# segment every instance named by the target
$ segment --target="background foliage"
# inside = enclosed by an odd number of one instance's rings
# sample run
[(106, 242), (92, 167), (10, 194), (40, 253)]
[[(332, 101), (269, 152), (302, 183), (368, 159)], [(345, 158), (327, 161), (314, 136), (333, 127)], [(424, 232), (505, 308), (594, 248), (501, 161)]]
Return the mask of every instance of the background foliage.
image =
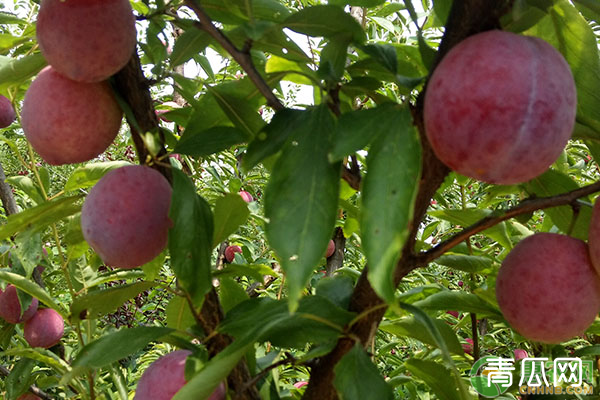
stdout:
[[(1, 213), (1, 285), (10, 282), (66, 317), (67, 331), (60, 345), (49, 350), (30, 349), (23, 340), (21, 326), (0, 325), (0, 357), (6, 378), (0, 384), (4, 397), (12, 400), (33, 384), (53, 398), (131, 399), (140, 375), (150, 363), (178, 346), (195, 351), (195, 363), (188, 363), (190, 382), (175, 399), (197, 399), (209, 395), (219, 382), (227, 378), (232, 398), (295, 399), (300, 397), (330, 399), (330, 392), (310, 392), (327, 386), (344, 399), (463, 399), (475, 397), (468, 380), (470, 368), (479, 355), (511, 356), (517, 347), (537, 356), (599, 355), (600, 322), (591, 326), (584, 336), (553, 347), (528, 342), (508, 327), (495, 301), (494, 282), (500, 263), (516, 242), (535, 232), (562, 232), (586, 240), (593, 196), (580, 198), (576, 207), (565, 205), (521, 214), (460, 237), (469, 226), (486, 217), (495, 217), (527, 198), (554, 196), (598, 181), (600, 149), (600, 8), (595, 1), (525, 0), (491, 2), (464, 2), (474, 15), (498, 12), (501, 29), (545, 38), (563, 54), (574, 72), (578, 93), (577, 125), (571, 142), (549, 172), (520, 186), (494, 186), (448, 172), (433, 161), (419, 128), (421, 94), (436, 60), (443, 34), (450, 30), (452, 1), (314, 0), (186, 1), (132, 0), (136, 15), (141, 66), (160, 119), (142, 135), (144, 148), (136, 147), (131, 128), (126, 124), (114, 144), (97, 159), (81, 165), (50, 167), (39, 160), (25, 140), (18, 121), (1, 132), (0, 159), (20, 212), (9, 217)], [(125, 272), (105, 267), (84, 241), (79, 226), (79, 212), (86, 193), (108, 170), (136, 161), (136, 150), (141, 160), (159, 168), (171, 168), (174, 191), (169, 250), (140, 269)], [(3, 1), (0, 16), (0, 93), (10, 98), (18, 112), (26, 89), (45, 62), (34, 39), (37, 3), (30, 1)], [(238, 244), (243, 250), (230, 265), (222, 262), (226, 244)], [(331, 237), (336, 240), (337, 254), (325, 260), (324, 252)], [(37, 265), (45, 266), (40, 283), (35, 283), (31, 273)], [(138, 117), (135, 103), (125, 110), (130, 123)], [(249, 191), (255, 200), (247, 205), (237, 192)], [(241, 360), (245, 374), (229, 374)], [(516, 385), (503, 397), (515, 398)], [(311, 379), (310, 387), (293, 385)], [(434, 176), (441, 185), (423, 178)]]

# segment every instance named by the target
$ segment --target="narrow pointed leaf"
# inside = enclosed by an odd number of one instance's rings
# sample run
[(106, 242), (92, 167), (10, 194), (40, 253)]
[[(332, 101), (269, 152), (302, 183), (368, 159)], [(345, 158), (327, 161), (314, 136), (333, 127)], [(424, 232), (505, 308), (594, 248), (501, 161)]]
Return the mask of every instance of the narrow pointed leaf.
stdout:
[(176, 169), (172, 169), (173, 177), (173, 194), (170, 215), (174, 225), (169, 234), (169, 248), (171, 259), (171, 266), (179, 280), (179, 284), (190, 293), (195, 301), (199, 302), (212, 286), (210, 271), (210, 267), (213, 233), (213, 218), (209, 207), (205, 200), (196, 193), (196, 189), (192, 181), (182, 172)]
[(393, 271), (407, 237), (420, 175), (421, 150), (416, 130), (412, 124), (412, 117), (407, 107), (398, 110), (394, 109), (384, 117), (393, 120), (384, 122), (391, 129), (379, 135), (371, 146), (367, 160), (368, 172), (363, 183), (363, 212), (361, 218), (361, 233), (363, 246), (369, 265), (368, 278), (376, 293), (389, 302), (394, 300)]
[(290, 291), (290, 307), (294, 308), (313, 270), (324, 254), (334, 226), (339, 192), (340, 165), (329, 163), (327, 155), (329, 150), (331, 133), (334, 128), (334, 120), (325, 105), (306, 111), (306, 116), (296, 125), (296, 129), (284, 147), (281, 155), (275, 165), (265, 193), (265, 214), (269, 221), (266, 228), (267, 239), (280, 258), (282, 267), (286, 273), (288, 286)]
[(390, 400), (395, 398), (391, 387), (385, 381), (380, 372), (370, 359), (365, 350), (358, 342), (338, 363), (334, 369), (335, 374), (334, 385), (341, 398), (345, 400), (362, 400), (367, 399)]

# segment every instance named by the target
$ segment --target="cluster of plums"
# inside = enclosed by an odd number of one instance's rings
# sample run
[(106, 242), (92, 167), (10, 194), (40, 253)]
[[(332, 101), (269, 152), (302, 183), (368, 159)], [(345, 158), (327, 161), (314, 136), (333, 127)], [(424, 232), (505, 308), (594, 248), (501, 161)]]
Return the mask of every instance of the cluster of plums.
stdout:
[[(426, 135), (437, 157), (453, 170), (472, 178), (495, 184), (518, 184), (541, 175), (560, 155), (572, 133), (576, 112), (576, 88), (570, 68), (560, 53), (542, 39), (500, 31), (488, 31), (470, 37), (458, 44), (443, 59), (429, 81), (425, 97), (424, 116)], [(595, 319), (600, 309), (600, 203), (596, 202), (589, 234), (589, 244), (569, 236), (547, 233), (535, 234), (519, 242), (504, 260), (497, 276), (496, 293), (499, 306), (508, 323), (527, 339), (548, 343), (558, 343), (583, 333)]]
[(64, 321), (61, 315), (53, 309), (38, 309), (39, 301), (35, 298), (32, 299), (31, 303), (27, 309), (23, 312), (19, 300), (16, 287), (8, 284), (4, 291), (0, 290), (0, 317), (9, 323), (14, 324), (24, 323), (24, 337), (30, 346), (35, 347), (49, 348), (59, 343), (64, 333)]

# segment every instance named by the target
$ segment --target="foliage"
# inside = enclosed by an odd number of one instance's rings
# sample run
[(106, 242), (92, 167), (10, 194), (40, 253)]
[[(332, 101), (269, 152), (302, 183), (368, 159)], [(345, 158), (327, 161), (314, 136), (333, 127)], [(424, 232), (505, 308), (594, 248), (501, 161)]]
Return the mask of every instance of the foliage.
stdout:
[[(241, 385), (234, 373), (227, 379), (231, 396), (246, 383), (263, 399), (300, 399), (307, 388), (293, 386), (300, 381), (327, 379), (342, 399), (389, 398), (468, 399), (476, 396), (469, 383), (469, 373), (477, 355), (511, 356), (517, 347), (537, 356), (596, 355), (600, 323), (593, 324), (584, 335), (553, 347), (528, 341), (510, 328), (499, 311), (493, 287), (501, 261), (518, 241), (535, 232), (559, 232), (586, 240), (593, 197), (589, 193), (575, 201), (501, 220), (448, 248), (439, 246), (484, 218), (494, 218), (530, 197), (553, 197), (599, 180), (600, 134), (600, 10), (594, 1), (516, 0), (500, 19), (502, 29), (543, 38), (562, 52), (574, 73), (578, 92), (577, 120), (573, 138), (549, 171), (527, 183), (511, 186), (490, 185), (450, 172), (432, 196), (420, 196), (429, 157), (419, 127), (419, 106), (448, 22), (453, 1), (315, 0), (186, 1), (131, 0), (137, 19), (139, 57), (160, 119), (139, 147), (133, 103), (126, 110), (128, 121), (107, 151), (89, 163), (51, 167), (39, 160), (23, 136), (19, 121), (1, 132), (0, 159), (20, 212), (9, 216), (3, 213), (0, 228), (0, 286), (10, 283), (64, 316), (67, 324), (62, 343), (48, 350), (29, 348), (23, 339), (23, 327), (0, 322), (0, 360), (10, 374), (0, 384), (0, 392), (12, 400), (33, 385), (53, 398), (130, 399), (140, 376), (151, 362), (177, 347), (193, 350), (195, 363), (188, 363), (190, 381), (175, 399), (204, 399), (241, 362), (250, 374)], [(150, 155), (141, 162), (170, 170), (174, 191), (168, 251), (137, 270), (116, 270), (104, 265), (84, 241), (79, 223), (81, 204), (88, 191), (105, 173), (135, 159), (134, 149)], [(35, 38), (36, 1), (16, 0), (0, 4), (0, 93), (12, 100), (18, 114), (25, 92), (44, 63)], [(313, 375), (318, 361), (325, 364), (337, 344), (347, 347), (339, 362), (326, 366), (334, 379)], [(377, 314), (373, 336), (362, 337), (352, 330)], [(243, 248), (231, 265), (223, 262), (223, 252), (229, 243)], [(417, 256), (443, 249), (422, 265), (410, 264)], [(227, 43), (206, 25), (211, 21), (198, 16), (200, 9), (225, 36)], [(336, 256), (324, 258), (328, 240), (336, 239)], [(370, 308), (357, 307), (356, 296), (369, 296)], [(255, 200), (247, 205), (236, 194), (248, 190)], [(370, 283), (371, 293), (356, 293), (363, 281)], [(504, 398), (515, 398), (518, 388), (515, 382)], [(476, 343), (470, 353), (463, 352), (469, 337)], [(40, 280), (36, 279), (36, 265), (45, 267)], [(216, 337), (231, 341), (219, 349)], [(260, 90), (257, 80), (273, 90)]]

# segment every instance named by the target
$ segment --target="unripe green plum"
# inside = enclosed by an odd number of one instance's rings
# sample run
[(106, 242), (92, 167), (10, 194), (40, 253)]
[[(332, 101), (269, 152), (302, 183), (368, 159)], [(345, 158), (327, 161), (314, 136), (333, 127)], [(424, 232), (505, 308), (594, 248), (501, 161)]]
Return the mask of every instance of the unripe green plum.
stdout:
[(172, 224), (168, 216), (170, 207), (172, 191), (168, 181), (157, 171), (146, 166), (133, 165), (122, 167), (108, 172), (90, 191), (83, 205), (81, 216), (81, 226), (84, 238), (106, 264), (110, 266), (124, 268), (135, 268), (152, 260), (164, 250), (167, 244), (168, 232)]
[(129, 0), (42, 0), (36, 26), (38, 42), (43, 55), (51, 66), (70, 79), (82, 82), (99, 82), (105, 80), (125, 66), (134, 53), (136, 42), (135, 18)]
[(494, 30), (469, 37), (450, 50), (435, 70), (427, 86), (424, 105), (424, 119), (426, 135), (437, 157), (449, 167), (460, 174), (486, 182), (501, 184), (514, 184), (527, 181), (543, 173), (560, 155), (572, 133), (575, 120), (577, 98), (574, 80), (568, 64), (559, 52), (542, 39)]
[(41, 309), (36, 312), (32, 318), (25, 322), (24, 329), (24, 336), (26, 340), (31, 347), (36, 347), (49, 348), (59, 343), (64, 333), (64, 321), (59, 313), (52, 309)]
[[(185, 365), (187, 357), (192, 353), (187, 350), (178, 350), (161, 357), (150, 365), (142, 375), (137, 386), (134, 400), (169, 400), (186, 384), (185, 375)], [(214, 391), (211, 395), (208, 400), (224, 400), (226, 393), (225, 387), (222, 382)]]
[(22, 309), (18, 297), (16, 287), (8, 284), (4, 292), (0, 292), (0, 316), (8, 322), (12, 324), (20, 323), (29, 320), (36, 312), (39, 304), (38, 299), (34, 298), (32, 299), (31, 303), (25, 312), (21, 314)]
[(92, 159), (104, 151), (113, 141), (118, 134), (122, 118), (122, 111), (117, 103), (110, 87), (107, 82), (95, 83), (79, 83), (64, 77), (50, 67), (45, 67), (27, 90), (24, 100), (22, 114), (22, 126), (28, 140), (39, 155), (49, 164), (58, 165), (83, 162)]
[(11, 125), (16, 118), (16, 114), (14, 109), (9, 99), (4, 96), (0, 95), (0, 128), (5, 128)]
[(592, 267), (586, 243), (580, 240), (562, 235), (550, 233), (539, 233), (528, 237), (517, 244), (504, 260), (498, 274), (496, 282), (496, 294), (499, 306), (506, 320), (516, 331), (528, 339), (545, 343), (559, 343), (582, 334), (592, 323), (600, 310), (600, 279)]

